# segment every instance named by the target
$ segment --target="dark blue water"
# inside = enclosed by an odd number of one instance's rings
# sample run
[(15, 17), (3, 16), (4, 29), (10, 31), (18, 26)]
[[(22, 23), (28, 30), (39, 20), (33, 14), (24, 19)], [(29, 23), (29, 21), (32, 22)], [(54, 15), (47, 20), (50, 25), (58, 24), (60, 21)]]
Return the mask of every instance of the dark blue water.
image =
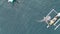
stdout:
[[(49, 12), (53, 9), (55, 9), (58, 13), (60, 10), (60, 0), (16, 0), (20, 3), (16, 3), (15, 1), (14, 6), (12, 3), (8, 3), (7, 0), (6, 1), (2, 0), (0, 0), (0, 34), (60, 34), (60, 27), (56, 30), (53, 29), (53, 27), (48, 29), (46, 27), (46, 23), (41, 22), (43, 23), (37, 21), (40, 20), (45, 16), (49, 13), (47, 12)], [(53, 15), (53, 14), (52, 13), (52, 15)]]

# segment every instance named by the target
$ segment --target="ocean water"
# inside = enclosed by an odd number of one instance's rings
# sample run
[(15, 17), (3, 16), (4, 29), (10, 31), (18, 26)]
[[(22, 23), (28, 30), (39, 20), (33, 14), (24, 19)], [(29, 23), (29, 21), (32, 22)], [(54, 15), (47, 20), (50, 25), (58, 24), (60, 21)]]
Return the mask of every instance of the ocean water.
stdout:
[[(50, 28), (47, 29), (46, 26), (48, 25), (44, 22), (38, 22), (38, 20), (40, 20), (45, 16), (53, 9), (54, 9), (58, 12), (60, 12), (60, 0), (16, 0), (18, 1), (13, 4), (11, 3), (6, 2), (8, 1), (6, 0), (0, 0), (0, 34), (60, 34), (60, 27), (56, 30), (54, 30), (54, 26)], [(54, 14), (51, 15), (54, 16)], [(18, 3), (17, 4), (17, 2), (18, 2)]]

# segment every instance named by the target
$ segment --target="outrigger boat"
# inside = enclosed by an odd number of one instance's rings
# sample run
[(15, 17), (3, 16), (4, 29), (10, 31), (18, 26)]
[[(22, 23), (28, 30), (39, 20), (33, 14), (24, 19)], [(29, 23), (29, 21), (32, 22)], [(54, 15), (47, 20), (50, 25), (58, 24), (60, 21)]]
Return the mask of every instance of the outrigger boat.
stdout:
[[(60, 25), (60, 24), (56, 25), (60, 20), (60, 13), (58, 13), (53, 9), (47, 14), (47, 16), (43, 18), (40, 22), (46, 21), (45, 22), (47, 25), (48, 23), (47, 28), (48, 28), (53, 25), (57, 27), (54, 28), (55, 31)], [(53, 12), (57, 13), (55, 14), (57, 15), (55, 17), (51, 19), (50, 13), (51, 14)]]

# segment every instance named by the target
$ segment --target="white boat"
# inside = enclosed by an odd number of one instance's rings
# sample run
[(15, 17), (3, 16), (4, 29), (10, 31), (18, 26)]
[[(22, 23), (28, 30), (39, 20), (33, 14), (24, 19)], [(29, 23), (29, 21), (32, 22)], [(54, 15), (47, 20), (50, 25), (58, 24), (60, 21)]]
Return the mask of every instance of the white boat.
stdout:
[(13, 2), (15, 0), (8, 0), (8, 2)]

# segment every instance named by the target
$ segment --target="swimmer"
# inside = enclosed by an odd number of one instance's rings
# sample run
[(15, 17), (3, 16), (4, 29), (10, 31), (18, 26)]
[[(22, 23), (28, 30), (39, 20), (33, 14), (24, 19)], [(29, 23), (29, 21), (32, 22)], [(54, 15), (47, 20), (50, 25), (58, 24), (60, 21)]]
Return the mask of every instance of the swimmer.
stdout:
[(45, 16), (47, 17), (43, 17), (45, 18), (39, 21), (42, 22), (43, 22), (43, 21), (47, 23), (47, 25), (49, 20), (50, 22), (51, 18), (50, 16)]

